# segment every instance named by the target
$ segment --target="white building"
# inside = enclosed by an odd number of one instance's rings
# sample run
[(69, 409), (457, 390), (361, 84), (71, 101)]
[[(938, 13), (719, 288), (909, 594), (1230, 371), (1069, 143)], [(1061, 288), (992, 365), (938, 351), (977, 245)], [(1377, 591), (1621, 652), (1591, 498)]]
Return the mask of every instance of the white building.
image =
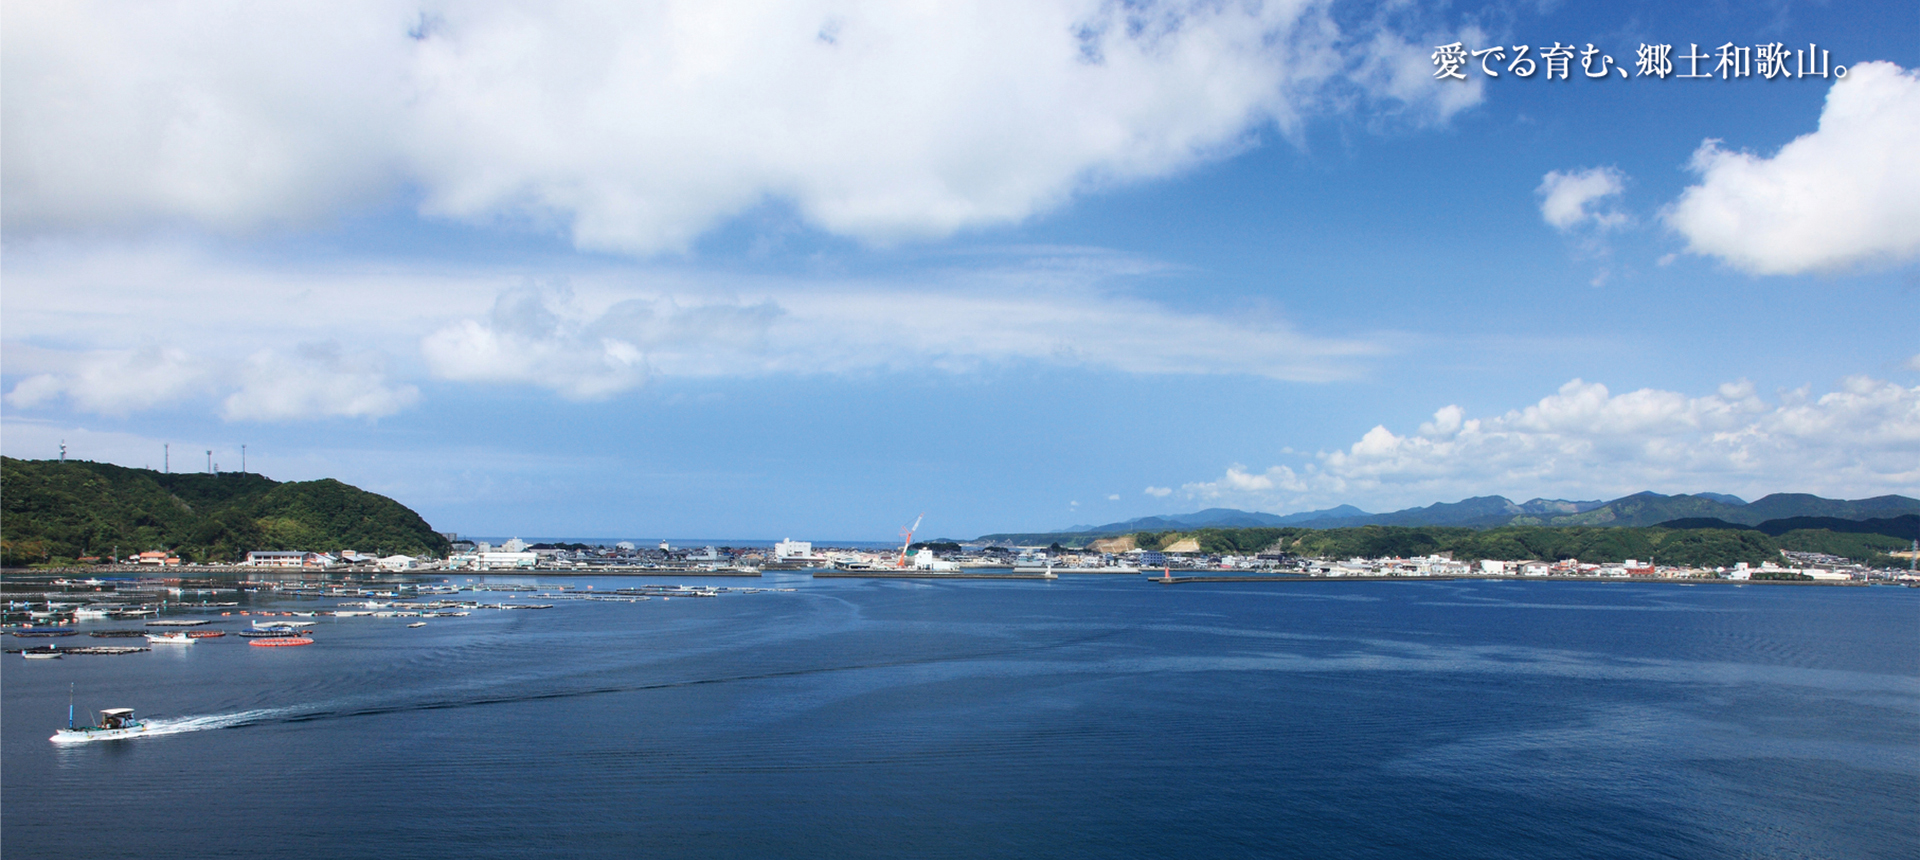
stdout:
[(534, 569), (538, 559), (538, 554), (532, 551), (515, 553), (486, 551), (451, 555), (447, 561), (447, 569), (495, 570)]
[(322, 553), (295, 551), (255, 551), (248, 553), (243, 564), (254, 567), (287, 568), (305, 568), (328, 567), (336, 562), (332, 556)]
[(533, 552), (488, 552), (479, 554), (478, 562), (480, 570), (516, 569), (533, 569), (539, 557)]
[(912, 557), (911, 561), (913, 569), (940, 572), (954, 572), (959, 570), (960, 566), (956, 563), (937, 559), (932, 550), (924, 548), (917, 551)]

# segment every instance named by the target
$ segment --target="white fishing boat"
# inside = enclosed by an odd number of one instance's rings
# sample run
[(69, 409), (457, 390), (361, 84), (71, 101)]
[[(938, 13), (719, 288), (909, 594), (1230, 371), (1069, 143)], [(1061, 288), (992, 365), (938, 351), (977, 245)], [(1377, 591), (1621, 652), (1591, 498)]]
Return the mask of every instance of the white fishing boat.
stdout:
[(135, 717), (133, 708), (116, 708), (100, 710), (98, 725), (87, 727), (74, 727), (72, 709), (70, 702), (69, 727), (57, 730), (50, 740), (55, 743), (73, 743), (126, 738), (139, 736), (147, 731), (147, 726)]
[(47, 659), (60, 659), (63, 653), (57, 648), (53, 646), (48, 646), (43, 649), (26, 649), (21, 652), (23, 657), (30, 660)]
[(195, 644), (198, 640), (181, 631), (180, 633), (167, 633), (147, 634), (146, 637), (150, 644), (179, 644), (188, 645)]
[(425, 621), (417, 621), (406, 625), (409, 628), (417, 628), (427, 626)]

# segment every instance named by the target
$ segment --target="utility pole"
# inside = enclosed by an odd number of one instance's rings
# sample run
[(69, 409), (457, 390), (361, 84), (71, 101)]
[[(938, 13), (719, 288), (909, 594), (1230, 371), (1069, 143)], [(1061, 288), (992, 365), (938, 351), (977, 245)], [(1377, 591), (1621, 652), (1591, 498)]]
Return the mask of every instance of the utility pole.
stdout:
[(170, 473), (170, 442), (163, 445), (163, 473)]
[(207, 470), (210, 474), (213, 470), (211, 458), (212, 451), (209, 448), (206, 452), (207, 458)]
[(247, 446), (244, 444), (241, 446), (242, 450), (242, 474), (247, 473), (246, 460), (246, 450)]

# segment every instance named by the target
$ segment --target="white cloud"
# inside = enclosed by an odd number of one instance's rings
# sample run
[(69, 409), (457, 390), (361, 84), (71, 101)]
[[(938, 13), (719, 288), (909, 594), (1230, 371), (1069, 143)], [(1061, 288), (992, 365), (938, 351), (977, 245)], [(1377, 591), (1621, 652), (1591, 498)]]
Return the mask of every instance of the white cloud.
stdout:
[(1842, 268), (1856, 264), (1908, 260), (1920, 254), (1920, 140), (1920, 75), (1883, 61), (1856, 65), (1829, 90), (1817, 131), (1798, 137), (1769, 158), (1721, 149), (1719, 140), (1706, 140), (1694, 154), (1690, 165), (1702, 181), (1686, 190), (1664, 214), (1666, 224), (1687, 239), (1689, 252), (1721, 258), (1734, 267), (1755, 274), (1786, 274)]
[(520, 288), (501, 294), (488, 320), (462, 319), (423, 338), (420, 348), (435, 375), (457, 381), (532, 384), (549, 387), (572, 399), (598, 399), (643, 385), (656, 370), (675, 375), (708, 375), (750, 368), (764, 352), (768, 326), (782, 314), (772, 302), (681, 304), (670, 298), (627, 298), (596, 314), (585, 310), (567, 289)]
[(56, 357), (50, 363), (61, 366), (59, 370), (37, 373), (17, 383), (4, 399), (9, 406), (28, 409), (65, 401), (75, 409), (102, 415), (121, 416), (171, 404), (182, 398), (197, 394), (209, 386), (212, 369), (206, 362), (176, 347), (149, 346), (135, 350), (101, 350)]
[(221, 2), (24, 4), (10, 8), (0, 47), (6, 229), (13, 232), (155, 226), (181, 220), (230, 231), (323, 218), (346, 208), (418, 192), (425, 215), (475, 221), (509, 220), (564, 228), (580, 247), (643, 253), (677, 249), (728, 217), (774, 199), (824, 230), (875, 242), (942, 236), (964, 228), (1020, 221), (1090, 188), (1166, 176), (1243, 147), (1262, 127), (1293, 131), (1307, 114), (1355, 109), (1441, 120), (1481, 99), (1479, 82), (1433, 82), (1421, 43), (1373, 22), (1343, 33), (1320, 0), (1251, 3), (1004, 0), (964, 5), (822, 0), (769, 5), (730, 2), (515, 4), (351, 0), (321, 5)]
[(226, 230), (311, 221), (347, 205), (384, 196), (398, 174), (396, 117), (406, 104), (407, 76), (401, 31), (410, 13), (397, 3), (354, 0), (333, 4), (197, 2), (134, 3), (93, 2), (9, 4), (0, 44), (0, 72), (5, 78), (3, 183), (6, 229), (94, 230), (108, 225), (155, 224), (180, 218)]
[(5, 403), (16, 411), (64, 409), (116, 418), (150, 410), (199, 408), (208, 397), (229, 391), (219, 412), (227, 421), (281, 421), (333, 417), (381, 417), (413, 405), (419, 394), (414, 386), (389, 384), (376, 351), (360, 350), (349, 360), (336, 342), (304, 344), (289, 353), (263, 348), (243, 361), (230, 361), (215, 353), (195, 353), (177, 345), (151, 345), (135, 350), (99, 349), (34, 349), (8, 343), (9, 367), (24, 365), (30, 370), (5, 396)]
[(1553, 171), (1546, 174), (1536, 193), (1542, 197), (1541, 212), (1547, 223), (1562, 231), (1568, 231), (1590, 222), (1598, 229), (1606, 229), (1622, 225), (1626, 220), (1625, 214), (1612, 209), (1603, 210), (1595, 204), (1608, 198), (1618, 196), (1624, 190), (1625, 174), (1613, 167), (1595, 167), (1567, 172)]
[(1219, 479), (1186, 484), (1180, 489), (1189, 498), (1290, 511), (1348, 502), (1385, 509), (1491, 494), (1513, 497), (1609, 498), (1647, 489), (1670, 492), (1707, 488), (1749, 496), (1791, 490), (1852, 498), (1920, 487), (1920, 388), (1855, 376), (1818, 398), (1805, 389), (1783, 393), (1776, 403), (1765, 402), (1746, 381), (1722, 385), (1715, 393), (1698, 397), (1651, 388), (1615, 395), (1603, 385), (1575, 379), (1533, 405), (1488, 418), (1468, 418), (1458, 406), (1446, 406), (1412, 433), (1400, 434), (1378, 425), (1347, 448), (1323, 453), (1299, 470), (1283, 465), (1255, 474), (1235, 464)]
[(1108, 501), (1117, 501), (1122, 497), (1118, 494), (1110, 494), (1106, 497)]
[(1158, 498), (1162, 498), (1170, 495), (1173, 491), (1171, 488), (1150, 486), (1145, 488), (1144, 494)]
[(547, 387), (573, 399), (598, 399), (643, 386), (654, 377), (687, 378), (781, 374), (857, 374), (918, 367), (963, 373), (994, 365), (1029, 362), (1159, 374), (1240, 374), (1299, 381), (1326, 381), (1354, 376), (1361, 361), (1384, 351), (1372, 341), (1305, 335), (1279, 319), (1194, 313), (1099, 290), (1100, 269), (1062, 275), (1045, 259), (1000, 270), (956, 274), (949, 283), (926, 284), (765, 282), (751, 299), (706, 292), (644, 292), (574, 279), (583, 290), (518, 288), (502, 294), (488, 318), (451, 321), (421, 340), (421, 352), (436, 377), (465, 382), (528, 384)]
[(350, 360), (335, 341), (301, 344), (290, 354), (268, 349), (250, 356), (241, 373), (241, 387), (224, 400), (221, 412), (228, 421), (290, 421), (329, 417), (379, 418), (412, 406), (419, 398), (416, 386), (389, 384), (382, 365), (363, 352)]
[[(423, 269), (373, 262), (272, 267), (215, 259), (179, 249), (103, 249), (28, 242), (6, 254), (6, 313), (0, 320), (11, 407), (42, 408), (68, 403), (88, 413), (127, 414), (193, 395), (242, 393), (223, 412), (231, 419), (272, 420), (330, 404), (321, 414), (379, 416), (413, 402), (408, 383), (429, 376), (458, 382), (533, 385), (586, 401), (642, 387), (651, 379), (867, 373), (927, 369), (956, 373), (1027, 363), (1159, 374), (1229, 374), (1313, 382), (1354, 378), (1387, 350), (1379, 337), (1307, 334), (1271, 313), (1198, 312), (1118, 293), (1119, 282), (1160, 269), (1151, 263), (1111, 252), (1066, 248), (1015, 249), (999, 256), (975, 255), (911, 281), (717, 275), (672, 267), (568, 261), (543, 287), (531, 287), (520, 269)], [(315, 363), (285, 350), (319, 333), (338, 341), (343, 355), (393, 356), (394, 366)], [(263, 362), (303, 380), (299, 391), (251, 383)], [(137, 357), (112, 345), (157, 338), (152, 355)]]

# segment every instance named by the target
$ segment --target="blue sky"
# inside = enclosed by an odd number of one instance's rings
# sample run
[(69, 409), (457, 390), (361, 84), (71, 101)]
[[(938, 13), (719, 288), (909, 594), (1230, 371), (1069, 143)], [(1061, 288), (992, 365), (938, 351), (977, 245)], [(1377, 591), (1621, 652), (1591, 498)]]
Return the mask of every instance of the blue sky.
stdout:
[[(942, 10), (858, 2), (522, 6), (370, 1), (320, 6), (223, 4), (9, 6), (4, 13), (0, 447), (11, 457), (69, 456), (157, 468), (169, 444), (175, 469), (240, 466), (286, 481), (333, 476), (401, 499), (441, 529), (478, 534), (884, 539), (925, 511), (927, 532), (960, 537), (1224, 506), (1283, 512), (1349, 503), (1379, 511), (1477, 495), (1605, 499), (1636, 491), (1809, 492), (1852, 498), (1920, 488), (1920, 13), (1907, 4), (1674, 4), (992, 3)], [(1516, 77), (1435, 80), (1434, 48), (1457, 40), (1467, 48), (1593, 44), (1632, 71), (1639, 44), (1818, 44), (1849, 77), (1710, 80)]]

